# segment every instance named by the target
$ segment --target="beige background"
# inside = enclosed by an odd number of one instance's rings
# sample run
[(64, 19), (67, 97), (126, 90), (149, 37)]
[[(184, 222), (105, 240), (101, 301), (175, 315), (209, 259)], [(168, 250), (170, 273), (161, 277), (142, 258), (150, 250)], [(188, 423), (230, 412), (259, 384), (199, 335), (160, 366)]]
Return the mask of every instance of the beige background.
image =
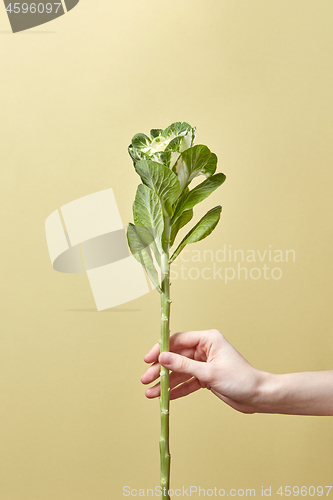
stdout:
[[(159, 297), (155, 292), (117, 308), (97, 314), (86, 276), (60, 274), (52, 270), (46, 246), (43, 222), (52, 211), (74, 199), (112, 186), (125, 225), (131, 218), (131, 208), (138, 180), (126, 150), (133, 134), (183, 119), (198, 128), (198, 143), (205, 143), (219, 156), (219, 169), (228, 176), (225, 184), (196, 210), (196, 217), (215, 204), (223, 204), (222, 220), (214, 235), (194, 248), (218, 250), (225, 242), (235, 248), (263, 250), (267, 247), (296, 250), (296, 262), (284, 264), (282, 280), (236, 280), (226, 285), (220, 280), (176, 280), (173, 285), (172, 331), (217, 328), (258, 368), (275, 372), (332, 369), (332, 226), (333, 6), (331, 0), (210, 0), (93, 2), (82, 0), (74, 10), (53, 22), (24, 33), (12, 35), (4, 8), (0, 8), (1, 86), (1, 234), (0, 457), (0, 500), (102, 500), (123, 498), (122, 487), (145, 488), (158, 485), (158, 401), (146, 401), (140, 377), (144, 370), (143, 356), (159, 336)], [(172, 485), (229, 488), (256, 488), (259, 497), (261, 486), (310, 485), (332, 485), (332, 418), (239, 414), (207, 392), (203, 391), (172, 403), (171, 429)]]

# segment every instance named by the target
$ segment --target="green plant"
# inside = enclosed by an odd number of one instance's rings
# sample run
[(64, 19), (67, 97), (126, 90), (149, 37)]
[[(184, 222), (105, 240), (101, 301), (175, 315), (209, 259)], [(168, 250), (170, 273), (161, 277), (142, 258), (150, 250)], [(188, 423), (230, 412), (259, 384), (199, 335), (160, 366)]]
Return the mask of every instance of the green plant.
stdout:
[[(133, 161), (135, 169), (143, 182), (138, 186), (133, 207), (134, 224), (129, 224), (127, 235), (128, 241), (132, 254), (145, 268), (150, 279), (161, 295), (161, 323), (160, 352), (169, 351), (170, 321), (170, 266), (187, 244), (200, 241), (211, 233), (220, 219), (221, 206), (217, 206), (208, 211), (180, 242), (170, 256), (170, 251), (174, 244), (177, 234), (193, 217), (193, 207), (206, 198), (226, 180), (224, 173), (215, 173), (217, 165), (217, 156), (204, 145), (193, 145), (195, 138), (195, 128), (184, 122), (177, 122), (164, 129), (152, 129), (149, 137), (141, 133), (135, 135), (129, 147), (129, 153)], [(160, 407), (161, 428), (160, 443), (160, 481), (163, 499), (169, 499), (170, 458), (169, 445), (169, 404), (170, 400), (169, 371), (161, 366), (160, 377), (161, 388)], [(203, 175), (207, 178), (190, 191), (189, 187), (190, 182), (199, 175)]]

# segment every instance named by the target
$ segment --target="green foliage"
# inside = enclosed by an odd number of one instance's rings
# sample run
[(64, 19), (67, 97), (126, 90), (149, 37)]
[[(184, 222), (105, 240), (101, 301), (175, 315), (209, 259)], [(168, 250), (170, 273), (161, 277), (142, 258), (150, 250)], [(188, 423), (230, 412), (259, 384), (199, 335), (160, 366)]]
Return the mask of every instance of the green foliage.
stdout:
[(136, 259), (145, 269), (154, 286), (161, 292), (159, 285), (158, 274), (154, 264), (149, 246), (154, 240), (150, 230), (144, 227), (136, 226), (130, 223), (127, 230), (127, 238), (128, 242), (131, 252)]
[(206, 165), (202, 168), (201, 173), (207, 177), (208, 177), (214, 174), (216, 170), (217, 166), (217, 157), (215, 153), (211, 153), (211, 154), (208, 161)]
[(193, 217), (193, 210), (191, 209), (189, 210), (185, 210), (175, 221), (171, 226), (171, 231), (170, 246), (172, 246), (174, 242), (176, 236), (179, 230), (189, 222)]
[(159, 197), (154, 191), (144, 184), (140, 184), (137, 189), (135, 200), (133, 204), (133, 213), (135, 226), (146, 226), (155, 230), (158, 238), (157, 244), (162, 248), (162, 237), (164, 229), (164, 223), (162, 207)]
[(165, 215), (172, 216), (172, 205), (175, 200), (176, 196), (180, 189), (180, 185), (177, 176), (172, 171), (162, 164), (148, 160), (140, 160), (135, 165), (136, 172), (140, 175), (142, 182), (155, 192), (161, 203)]
[(197, 145), (183, 151), (175, 165), (174, 169), (179, 179), (182, 189), (188, 185), (191, 181), (194, 178), (200, 174), (207, 164), (211, 155), (211, 153), (208, 147), (203, 145)]
[(150, 140), (145, 134), (139, 133), (133, 137), (132, 142), (133, 145), (136, 149), (145, 150), (148, 146), (149, 148)]
[(173, 217), (174, 222), (185, 210), (189, 210), (209, 196), (216, 189), (225, 181), (226, 177), (223, 173), (219, 173), (211, 176), (200, 184), (196, 186), (193, 190), (186, 192), (180, 197), (174, 212)]
[[(159, 266), (162, 252), (167, 252), (174, 243), (179, 230), (185, 226), (193, 217), (193, 207), (205, 199), (225, 181), (226, 177), (223, 173), (216, 173), (217, 163), (217, 156), (204, 145), (193, 145), (196, 133), (196, 129), (185, 122), (175, 122), (165, 129), (152, 129), (149, 136), (139, 133), (134, 136), (128, 149), (136, 171), (140, 176), (142, 183), (138, 187), (133, 205), (133, 213), (135, 225), (130, 224), (127, 235), (131, 251), (138, 261), (142, 263), (155, 286), (159, 276), (153, 262), (152, 251)], [(210, 234), (216, 226), (220, 218), (221, 207), (217, 206), (207, 212), (205, 216), (188, 232), (172, 255), (170, 262), (174, 260), (186, 245), (201, 240)], [(189, 186), (192, 180), (201, 175), (207, 178), (190, 191)]]
[(175, 122), (164, 130), (160, 129), (152, 129), (150, 132), (151, 139), (144, 134), (139, 133), (134, 136), (128, 150), (134, 164), (140, 160), (152, 160), (163, 164), (169, 168), (173, 167), (177, 161), (181, 152), (192, 146), (195, 138), (195, 129), (185, 122)]
[(189, 232), (183, 239), (175, 251), (170, 259), (170, 263), (175, 260), (175, 259), (187, 244), (198, 242), (208, 236), (214, 229), (219, 221), (222, 208), (221, 206), (217, 206), (207, 212), (193, 228)]

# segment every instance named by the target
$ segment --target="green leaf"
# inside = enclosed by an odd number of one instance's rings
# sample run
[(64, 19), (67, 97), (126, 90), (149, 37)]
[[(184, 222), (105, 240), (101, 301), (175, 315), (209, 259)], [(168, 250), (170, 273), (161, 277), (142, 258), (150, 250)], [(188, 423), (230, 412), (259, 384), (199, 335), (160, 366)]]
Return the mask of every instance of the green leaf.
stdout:
[(133, 209), (134, 223), (137, 225), (150, 227), (156, 230), (158, 236), (161, 238), (164, 230), (164, 222), (162, 208), (159, 198), (153, 190), (144, 184), (140, 184), (137, 189), (135, 200), (133, 204)]
[(157, 163), (161, 163), (167, 167), (168, 167), (169, 169), (170, 165), (171, 158), (174, 153), (170, 152), (166, 152), (165, 151), (161, 152), (157, 152), (152, 155), (149, 159), (150, 159), (157, 162)]
[(147, 158), (146, 157), (146, 155), (141, 150), (134, 148), (132, 144), (130, 144), (128, 148), (128, 152), (132, 159), (134, 166), (137, 161)]
[(171, 140), (168, 145), (165, 149), (165, 152), (178, 152), (183, 138), (182, 136), (178, 136)]
[(191, 209), (183, 212), (179, 218), (172, 224), (171, 229), (170, 245), (172, 246), (174, 242), (176, 236), (179, 230), (184, 226), (192, 219), (193, 215), (193, 210)]
[(163, 130), (161, 129), (153, 129), (150, 131), (150, 135), (152, 139), (153, 139), (161, 135), (162, 135)]
[(172, 155), (176, 155), (176, 159), (172, 162), (172, 166), (174, 165), (180, 154), (169, 152), (159, 151), (153, 152), (150, 148), (145, 151), (136, 148), (131, 144), (128, 148), (128, 152), (131, 157), (133, 161), (135, 167), (136, 162), (142, 160), (150, 160), (159, 163), (163, 164), (168, 167), (171, 166), (171, 161)]
[(140, 176), (143, 183), (155, 192), (161, 202), (164, 215), (168, 216), (172, 216), (172, 204), (174, 201), (176, 196), (180, 189), (179, 181), (176, 175), (168, 168), (166, 166), (156, 162), (148, 160), (140, 160), (135, 165), (135, 169)]
[(182, 152), (193, 146), (194, 141), (196, 136), (196, 129), (194, 128), (192, 128), (187, 134), (183, 136), (183, 140), (181, 144), (180, 151), (181, 152)]
[[(159, 285), (158, 274), (153, 262), (152, 256), (150, 250), (148, 241), (152, 242), (153, 239), (147, 228), (133, 225), (134, 224), (129, 224), (127, 231), (127, 238), (128, 242), (131, 252), (135, 258), (145, 269), (148, 275), (154, 286), (161, 294), (161, 290)], [(149, 240), (152, 238), (152, 241)]]
[(169, 126), (162, 132), (163, 136), (167, 138), (171, 135), (177, 136), (182, 135), (186, 135), (187, 133), (188, 132), (192, 130), (192, 128), (188, 123), (184, 122), (175, 122)]
[(159, 237), (155, 229), (151, 227), (144, 226), (140, 225), (136, 225), (136, 229), (137, 233), (146, 247), (150, 247), (154, 254), (159, 267), (161, 267), (161, 259), (162, 247), (159, 241)]
[(183, 239), (175, 251), (170, 259), (170, 264), (175, 259), (187, 244), (198, 242), (208, 236), (214, 229), (219, 221), (222, 208), (221, 206), (217, 206), (212, 209), (208, 211)]
[(200, 173), (201, 173), (207, 176), (208, 177), (214, 174), (216, 170), (217, 166), (217, 157), (215, 153), (211, 153), (211, 154), (207, 163), (203, 168)]
[(176, 220), (183, 212), (192, 208), (199, 203), (205, 199), (225, 181), (226, 177), (223, 173), (219, 173), (209, 177), (204, 181), (198, 185), (192, 190), (188, 192), (183, 194), (180, 198), (178, 202), (173, 216), (173, 220)]
[(185, 150), (182, 154), (182, 158), (184, 162), (189, 173), (190, 181), (197, 175), (204, 169), (208, 162), (211, 155), (211, 153), (208, 147), (203, 145), (197, 145)]
[(156, 241), (156, 234), (152, 229), (152, 233), (154, 237), (155, 235), (154, 241), (151, 242), (149, 246), (153, 252), (157, 262), (160, 268), (161, 268), (161, 253), (162, 253), (160, 245), (157, 246)]
[(209, 160), (211, 153), (208, 147), (203, 145), (196, 145), (185, 150), (182, 153), (174, 168), (180, 182), (181, 189), (188, 185), (194, 177), (200, 174), (207, 164)]
[(144, 184), (140, 184), (137, 189), (135, 200), (133, 204), (133, 216), (135, 225), (139, 226), (143, 226), (150, 231), (153, 241), (149, 244), (154, 253), (159, 266), (161, 261), (160, 257), (162, 250), (162, 237), (164, 229), (164, 221), (161, 203), (158, 197), (154, 191)]
[(151, 143), (151, 141), (146, 135), (142, 133), (137, 133), (132, 139), (132, 144), (134, 148), (141, 149), (149, 148)]
[[(164, 130), (162, 133), (165, 138), (172, 137), (170, 143), (166, 149), (166, 151), (172, 150), (173, 152), (177, 151), (182, 152), (186, 150), (192, 146), (195, 139), (196, 129), (191, 127), (188, 123), (184, 122), (175, 122)], [(173, 168), (179, 157), (174, 154), (170, 162), (170, 168)]]

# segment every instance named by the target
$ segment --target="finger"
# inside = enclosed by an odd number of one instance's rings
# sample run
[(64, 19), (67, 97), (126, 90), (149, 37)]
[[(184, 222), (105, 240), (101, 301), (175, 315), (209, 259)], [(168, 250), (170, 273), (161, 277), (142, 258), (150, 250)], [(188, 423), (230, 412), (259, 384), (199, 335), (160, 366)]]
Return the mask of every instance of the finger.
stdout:
[[(144, 384), (149, 384), (156, 380), (160, 375), (160, 364), (156, 362), (155, 362), (148, 369), (141, 377), (140, 381)], [(192, 347), (191, 349), (180, 349), (180, 354), (189, 358), (193, 359), (195, 351), (194, 351)], [(172, 381), (172, 373), (170, 376)]]
[(184, 348), (172, 349), (172, 353), (173, 352), (189, 358), (194, 359), (195, 352), (196, 352), (195, 348), (191, 347), (193, 348)]
[[(174, 372), (170, 374), (169, 383), (169, 385), (170, 389), (171, 389), (184, 382), (190, 379), (191, 379), (191, 375), (186, 374), (174, 373)], [(149, 398), (154, 398), (160, 396), (160, 382), (159, 382), (152, 387), (146, 390), (145, 395)]]
[[(151, 363), (156, 362), (160, 353), (160, 348), (159, 343), (158, 343), (153, 346), (153, 347), (144, 357), (144, 361), (147, 363)], [(178, 348), (172, 349), (172, 351), (188, 357), (194, 358), (195, 348), (191, 347), (192, 348), (183, 347), (179, 346)]]
[(170, 350), (174, 351), (180, 348), (185, 347), (194, 347), (204, 340), (207, 340), (209, 331), (204, 330), (202, 331), (196, 331), (178, 332), (174, 334), (170, 337)]
[(150, 367), (149, 367), (147, 371), (142, 375), (141, 379), (140, 379), (143, 384), (148, 384), (152, 382), (157, 379), (160, 375), (160, 367), (161, 367), (159, 363), (155, 363)]
[[(201, 331), (196, 331), (178, 332), (174, 334), (170, 338), (170, 351), (179, 352), (183, 348), (195, 347), (201, 342), (207, 341), (208, 339), (214, 335), (218, 338), (222, 338), (221, 333), (216, 330), (203, 330)], [(153, 347), (144, 357), (144, 361), (147, 363), (152, 363), (157, 361), (160, 351), (160, 347), (158, 342)]]
[(159, 353), (160, 353), (160, 348), (159, 343), (158, 343), (153, 346), (153, 347), (144, 357), (144, 361), (147, 363), (152, 363), (156, 361), (157, 361)]
[(206, 383), (210, 381), (211, 375), (211, 368), (209, 363), (194, 360), (178, 354), (167, 352), (162, 352), (159, 357), (159, 361), (161, 365), (173, 371), (177, 372), (186, 373), (197, 378), (201, 381)]
[(184, 382), (192, 378), (192, 376), (188, 374), (184, 373), (171, 372), (169, 380), (169, 385), (170, 389), (171, 389)]
[[(144, 384), (148, 384), (152, 382), (157, 379), (160, 375), (160, 364), (156, 362), (152, 364), (152, 366), (148, 368), (141, 378), (141, 382)], [(181, 349), (180, 352), (181, 355), (188, 357), (192, 359), (194, 358), (195, 351), (192, 349)]]
[(152, 399), (160, 396), (160, 385), (159, 383), (154, 386), (149, 388), (145, 391), (145, 395), (148, 399)]
[(178, 386), (170, 391), (170, 399), (172, 400), (180, 398), (185, 396), (198, 390), (202, 387), (199, 381), (195, 378), (191, 378), (190, 380)]

